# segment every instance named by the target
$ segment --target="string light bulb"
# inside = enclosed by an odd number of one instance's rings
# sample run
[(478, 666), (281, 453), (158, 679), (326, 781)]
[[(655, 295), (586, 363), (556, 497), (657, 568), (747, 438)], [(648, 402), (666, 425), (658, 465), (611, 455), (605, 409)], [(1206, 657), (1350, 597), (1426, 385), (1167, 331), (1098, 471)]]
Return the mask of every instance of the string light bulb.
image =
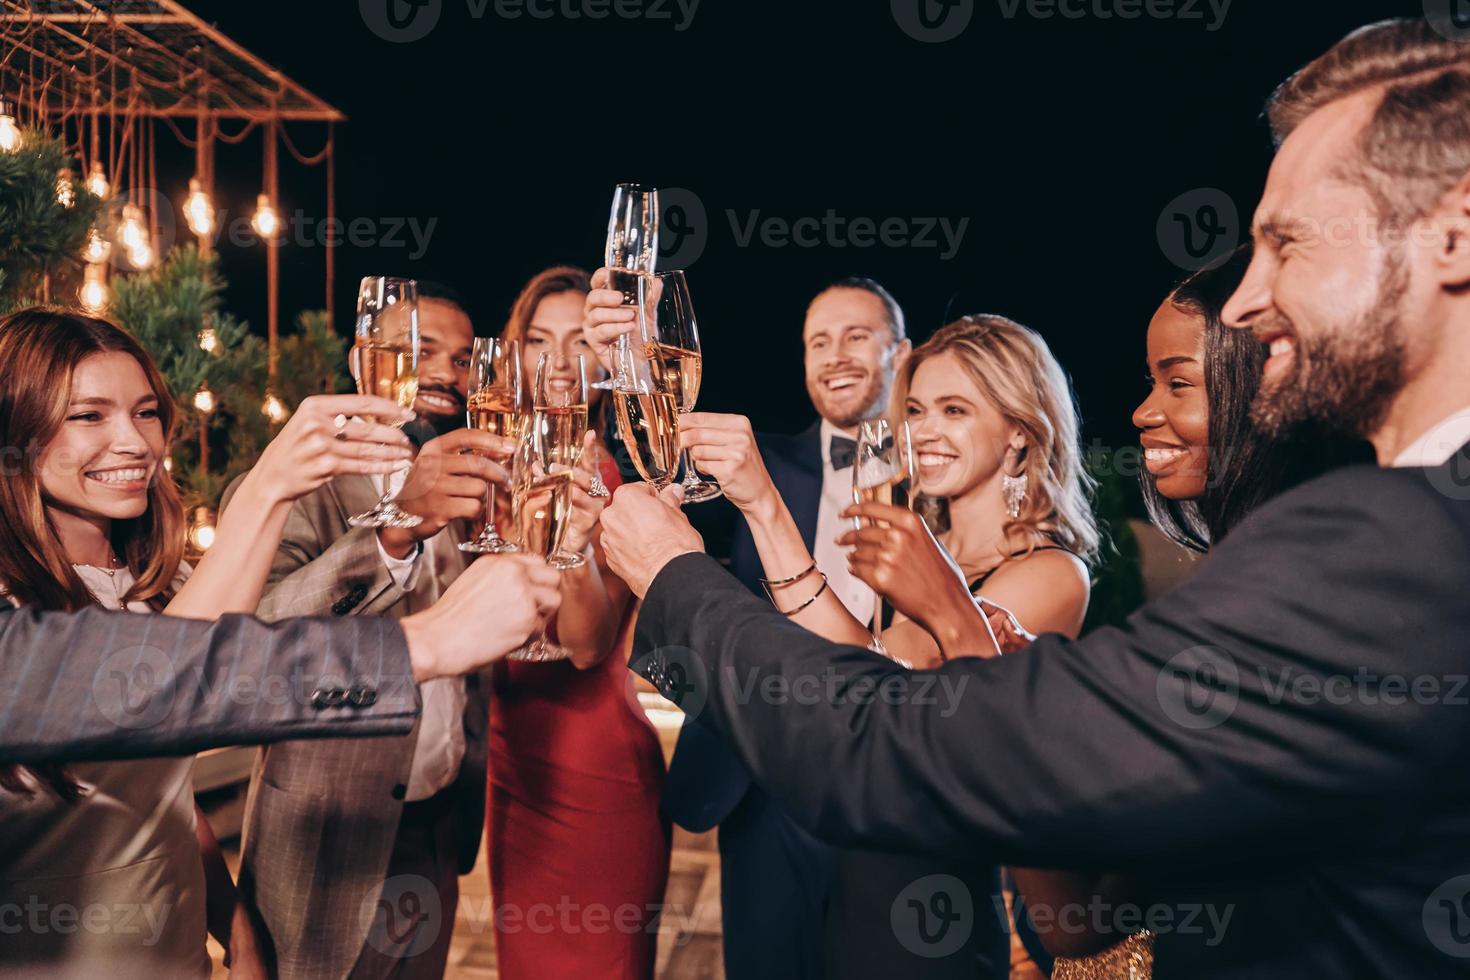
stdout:
[(129, 262), (136, 270), (146, 270), (154, 264), (155, 254), (150, 243), (145, 240), (137, 248), (131, 249), (127, 253)]
[(203, 553), (211, 547), (215, 539), (215, 532), (214, 515), (208, 507), (201, 506), (194, 509), (189, 525), (188, 536), (188, 543), (196, 553)]
[(281, 229), (281, 223), (279, 215), (270, 200), (269, 195), (262, 193), (257, 198), (257, 209), (252, 219), (252, 226), (261, 237), (267, 239), (274, 239)]
[(219, 341), (218, 336), (215, 330), (212, 326), (205, 326), (199, 331), (198, 338), (198, 342), (200, 349), (207, 353), (212, 354), (217, 353), (219, 349)]
[(127, 251), (135, 250), (146, 241), (147, 234), (142, 223), (142, 211), (137, 205), (130, 203), (124, 206), (122, 223), (119, 233), (119, 241)]
[(92, 263), (87, 265), (84, 275), (84, 282), (79, 291), (78, 297), (83, 308), (95, 315), (105, 310), (110, 300), (110, 290), (106, 282), (105, 267), (102, 263)]
[(289, 412), (285, 404), (274, 392), (267, 394), (262, 405), (262, 413), (268, 417), (272, 424), (283, 424), (289, 417)]
[(111, 188), (100, 161), (92, 161), (86, 182), (87, 190), (93, 195), (102, 199), (109, 197)]
[(111, 244), (101, 235), (97, 229), (93, 228), (89, 234), (88, 241), (83, 251), (83, 258), (87, 263), (94, 264), (106, 262), (111, 252)]
[(216, 406), (215, 396), (205, 383), (196, 393), (193, 400), (194, 407), (200, 412), (207, 415), (213, 412)]
[(194, 234), (202, 237), (213, 233), (215, 220), (212, 202), (204, 191), (199, 178), (190, 178), (189, 191), (184, 207), (187, 223)]
[(58, 172), (56, 188), (57, 200), (63, 207), (71, 208), (75, 202), (74, 185), (70, 167), (63, 167)]
[(7, 152), (12, 152), (18, 149), (21, 135), (15, 117), (15, 106), (7, 100), (0, 99), (0, 150)]

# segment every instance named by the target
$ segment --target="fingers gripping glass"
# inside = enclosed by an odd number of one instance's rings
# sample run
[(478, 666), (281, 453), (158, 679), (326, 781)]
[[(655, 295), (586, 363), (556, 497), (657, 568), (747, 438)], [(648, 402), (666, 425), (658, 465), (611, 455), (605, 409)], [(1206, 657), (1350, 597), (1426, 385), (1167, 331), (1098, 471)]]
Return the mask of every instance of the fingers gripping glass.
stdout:
[[(636, 307), (639, 303), (639, 282), (654, 272), (658, 248), (659, 203), (657, 188), (634, 184), (619, 184), (615, 189), (610, 213), (604, 260), (609, 275), (608, 288), (622, 292), (624, 307)], [(624, 357), (631, 347), (628, 334), (618, 338), (615, 352), (613, 377), (594, 385), (598, 389), (613, 390), (630, 385), (632, 380), (624, 371)]]
[[(487, 337), (476, 337), (472, 348), (467, 406), (467, 423), (470, 428), (513, 439), (518, 437), (527, 416), (522, 380), (519, 342)], [(501, 537), (496, 526), (497, 486), (491, 481), (487, 492), (485, 527), (476, 539), (458, 544), (461, 551), (479, 554), (509, 553), (518, 550), (514, 543)]]
[[(375, 275), (361, 280), (356, 311), (355, 340), (349, 356), (349, 366), (356, 380), (359, 394), (383, 396), (408, 410), (416, 401), (418, 382), (419, 331), (416, 281)], [(372, 510), (349, 518), (351, 526), (411, 528), (422, 522), (422, 518), (401, 510), (395, 502), (412, 464), (406, 463), (388, 476), (384, 493)], [(382, 420), (398, 428), (405, 423), (401, 420)]]
[[(572, 472), (569, 467), (552, 471), (544, 464), (535, 431), (536, 424), (533, 418), (520, 437), (512, 464), (512, 514), (518, 545), (523, 553), (541, 557), (554, 567), (572, 511)], [(535, 662), (569, 659), (570, 650), (550, 640), (544, 627), (527, 645), (511, 653), (508, 659)]]
[[(895, 429), (887, 419), (880, 419), (862, 423), (859, 430), (853, 473), (853, 494), (856, 504), (877, 503), (912, 507), (912, 481), (914, 473), (912, 441), (907, 423), (902, 423)], [(871, 650), (888, 655), (881, 639), (884, 601), (883, 596), (875, 592)], [(859, 529), (872, 523), (860, 518), (855, 523)]]

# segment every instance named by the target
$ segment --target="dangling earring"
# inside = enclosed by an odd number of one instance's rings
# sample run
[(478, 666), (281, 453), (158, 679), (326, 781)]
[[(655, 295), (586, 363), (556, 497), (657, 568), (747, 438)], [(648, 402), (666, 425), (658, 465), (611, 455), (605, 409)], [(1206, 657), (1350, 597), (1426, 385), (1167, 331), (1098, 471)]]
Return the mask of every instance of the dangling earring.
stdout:
[[(1024, 471), (1018, 476), (1012, 476), (1008, 473), (1002, 472), (1002, 491), (1008, 514), (1012, 519), (1020, 517), (1021, 507), (1027, 495), (1029, 482), (1029, 477)], [(1011, 450), (1016, 454), (1016, 464), (1020, 464), (1024, 457), (1024, 451)]]

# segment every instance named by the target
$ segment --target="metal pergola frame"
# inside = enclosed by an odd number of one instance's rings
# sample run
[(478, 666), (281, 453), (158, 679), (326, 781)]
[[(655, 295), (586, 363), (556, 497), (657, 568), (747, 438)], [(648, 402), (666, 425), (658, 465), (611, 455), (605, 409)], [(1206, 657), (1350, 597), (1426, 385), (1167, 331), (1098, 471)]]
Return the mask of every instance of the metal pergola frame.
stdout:
[[(334, 124), (346, 119), (342, 112), (173, 0), (0, 0), (0, 97), (17, 105), (19, 122), (55, 133), (84, 166), (101, 165), (116, 187), (157, 187), (154, 122), (162, 121), (183, 144), (196, 150), (196, 173), (207, 191), (213, 191), (213, 148), (217, 142), (239, 143), (258, 126), (264, 126), (263, 190), (273, 206), (278, 203), (277, 144), (282, 144), (302, 165), (327, 164), (327, 220), (335, 218)], [(270, 373), (274, 378), (278, 343), (279, 246), (270, 241), (267, 254)], [(298, 152), (282, 124), (297, 121), (326, 124), (326, 144), (314, 155)], [(334, 312), (335, 249), (325, 249), (326, 275), (325, 305), (330, 318)], [(238, 132), (226, 134), (219, 125), (222, 120), (243, 122)], [(193, 139), (181, 128), (180, 120), (195, 119)], [(200, 248), (207, 251), (211, 244), (201, 236)]]

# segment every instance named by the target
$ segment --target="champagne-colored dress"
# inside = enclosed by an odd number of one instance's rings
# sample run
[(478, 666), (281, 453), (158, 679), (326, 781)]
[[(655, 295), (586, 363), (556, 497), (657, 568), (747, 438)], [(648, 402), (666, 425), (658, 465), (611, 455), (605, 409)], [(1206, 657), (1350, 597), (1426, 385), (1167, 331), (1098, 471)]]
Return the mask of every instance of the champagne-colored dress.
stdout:
[[(49, 980), (168, 980), (210, 977), (211, 966), (206, 947), (205, 880), (195, 833), (195, 810), (191, 775), (194, 756), (142, 760), (68, 764), (66, 771), (81, 788), (81, 798), (70, 804), (27, 775), (30, 796), (0, 790), (0, 979), (45, 977)], [(77, 571), (102, 605), (114, 609), (132, 581), (130, 571), (78, 566)], [(46, 707), (63, 717), (73, 706), (58, 702)], [(152, 613), (146, 604), (134, 602), (127, 607), (134, 613)], [(95, 684), (118, 683), (100, 675)]]

